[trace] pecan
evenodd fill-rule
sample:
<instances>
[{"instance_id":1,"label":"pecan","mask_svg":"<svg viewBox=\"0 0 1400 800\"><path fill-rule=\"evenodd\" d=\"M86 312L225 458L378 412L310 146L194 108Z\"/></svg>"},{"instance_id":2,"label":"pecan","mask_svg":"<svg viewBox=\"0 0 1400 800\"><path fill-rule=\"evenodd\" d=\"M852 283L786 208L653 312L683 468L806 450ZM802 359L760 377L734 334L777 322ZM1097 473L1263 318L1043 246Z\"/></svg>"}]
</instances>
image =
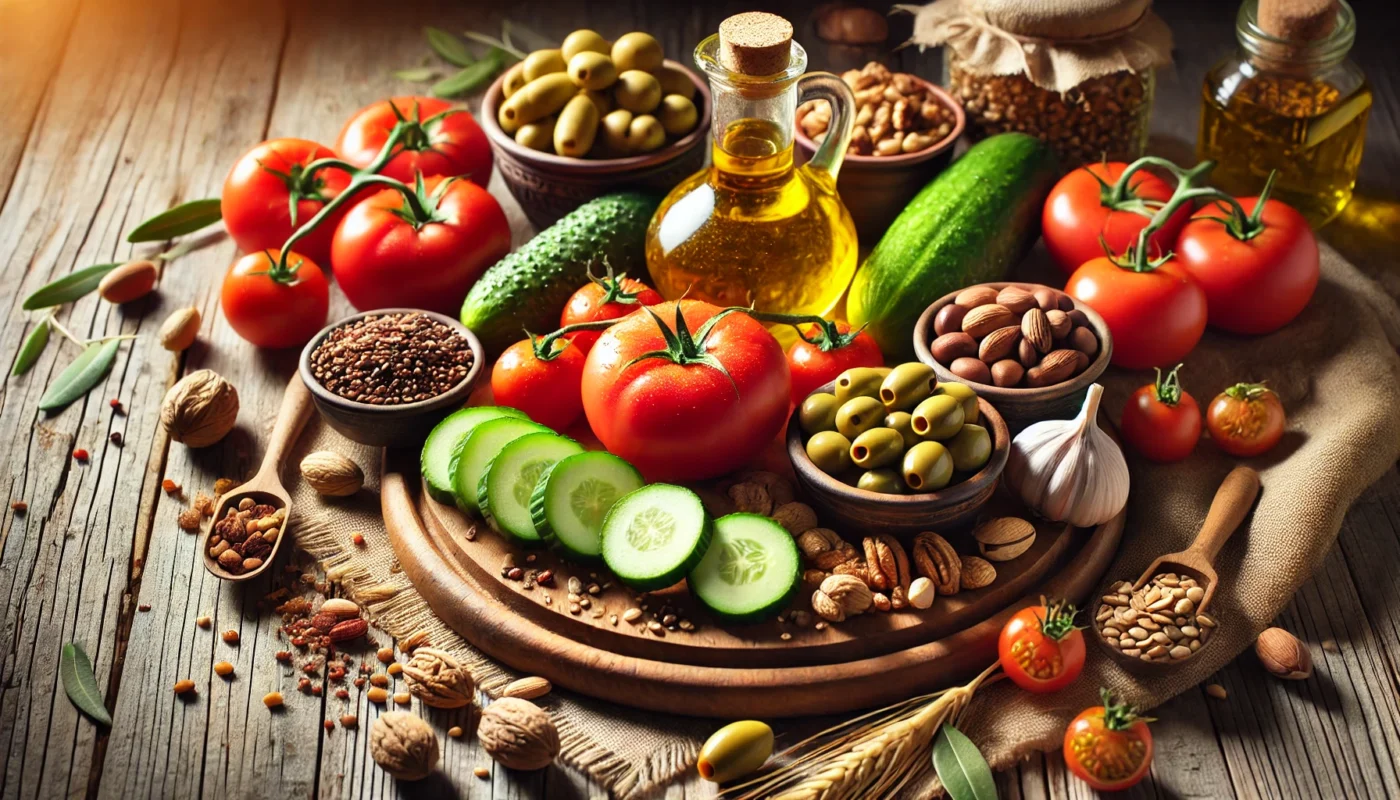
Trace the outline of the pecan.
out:
<instances>
[{"instance_id":1,"label":"pecan","mask_svg":"<svg viewBox=\"0 0 1400 800\"><path fill-rule=\"evenodd\" d=\"M922 532L916 536L913 545L913 556L916 569L922 575L930 579L935 585L937 593L944 596L956 594L960 589L961 566L960 558L948 541L934 532Z\"/></svg>"},{"instance_id":2,"label":"pecan","mask_svg":"<svg viewBox=\"0 0 1400 800\"><path fill-rule=\"evenodd\" d=\"M362 636L368 631L368 623L362 619L352 619L337 623L329 630L328 637L332 642L338 643L352 640Z\"/></svg>"},{"instance_id":3,"label":"pecan","mask_svg":"<svg viewBox=\"0 0 1400 800\"><path fill-rule=\"evenodd\" d=\"M812 559L812 566L823 571L830 571L837 566L858 557L854 548L843 542L843 546L820 554Z\"/></svg>"},{"instance_id":4,"label":"pecan","mask_svg":"<svg viewBox=\"0 0 1400 800\"><path fill-rule=\"evenodd\" d=\"M863 543L871 587L880 591L889 592L898 588L903 589L906 596L910 577L908 558L901 544L888 534L878 533L865 538Z\"/></svg>"}]
</instances>

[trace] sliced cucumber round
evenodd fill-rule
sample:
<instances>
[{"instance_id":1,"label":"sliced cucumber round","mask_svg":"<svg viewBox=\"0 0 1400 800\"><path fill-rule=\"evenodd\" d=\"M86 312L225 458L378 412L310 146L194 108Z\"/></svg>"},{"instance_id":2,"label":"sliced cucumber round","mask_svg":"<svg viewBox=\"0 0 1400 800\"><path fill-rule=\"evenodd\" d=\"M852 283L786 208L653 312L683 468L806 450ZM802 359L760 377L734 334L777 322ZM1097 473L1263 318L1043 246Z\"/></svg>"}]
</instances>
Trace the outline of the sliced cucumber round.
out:
<instances>
[{"instance_id":1,"label":"sliced cucumber round","mask_svg":"<svg viewBox=\"0 0 1400 800\"><path fill-rule=\"evenodd\" d=\"M787 530L770 518L748 513L737 513L722 517L714 522L714 536L704 557L688 576L688 584L693 595L716 616L731 622L755 622L774 615L789 603L800 582L801 562L796 542Z\"/></svg>"},{"instance_id":2,"label":"sliced cucumber round","mask_svg":"<svg viewBox=\"0 0 1400 800\"><path fill-rule=\"evenodd\" d=\"M712 535L713 524L698 495L686 488L667 484L651 484L629 493L614 504L604 520L601 551L604 562L620 581L636 591L652 591L668 587L680 581L704 556Z\"/></svg>"},{"instance_id":3,"label":"sliced cucumber round","mask_svg":"<svg viewBox=\"0 0 1400 800\"><path fill-rule=\"evenodd\" d=\"M584 451L583 447L574 440L549 432L538 432L524 435L506 444L488 465L479 483L477 501L486 522L494 529L528 543L537 543L542 540L531 518L530 501L541 475L560 460Z\"/></svg>"},{"instance_id":4,"label":"sliced cucumber round","mask_svg":"<svg viewBox=\"0 0 1400 800\"><path fill-rule=\"evenodd\" d=\"M501 406L477 406L458 410L445 418L434 427L425 440L420 459L421 472L425 481L429 495L439 502L454 503L453 477L462 446L473 429L482 422L502 417L526 418L525 414L515 409Z\"/></svg>"},{"instance_id":5,"label":"sliced cucumber round","mask_svg":"<svg viewBox=\"0 0 1400 800\"><path fill-rule=\"evenodd\" d=\"M605 515L621 497L645 485L642 475L628 462L610 453L595 451L572 455L556 463L541 476L530 502L531 518L540 537L560 547L570 557L586 560L596 560L601 555L601 533Z\"/></svg>"},{"instance_id":6,"label":"sliced cucumber round","mask_svg":"<svg viewBox=\"0 0 1400 800\"><path fill-rule=\"evenodd\" d=\"M524 435L539 432L551 432L547 427L527 420L510 417L502 417L479 423L471 432L461 446L453 473L453 494L459 508L466 512L479 512L477 497L478 486L488 464L500 451L509 442Z\"/></svg>"}]
</instances>

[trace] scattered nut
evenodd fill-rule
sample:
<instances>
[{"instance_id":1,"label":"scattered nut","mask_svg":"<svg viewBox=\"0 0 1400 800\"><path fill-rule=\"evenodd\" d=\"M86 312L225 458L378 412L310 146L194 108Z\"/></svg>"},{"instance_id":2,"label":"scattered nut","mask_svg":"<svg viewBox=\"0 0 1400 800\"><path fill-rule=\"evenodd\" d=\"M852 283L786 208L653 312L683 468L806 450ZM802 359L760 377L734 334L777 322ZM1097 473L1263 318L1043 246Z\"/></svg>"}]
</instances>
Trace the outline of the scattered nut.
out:
<instances>
[{"instance_id":1,"label":"scattered nut","mask_svg":"<svg viewBox=\"0 0 1400 800\"><path fill-rule=\"evenodd\" d=\"M222 633L221 637L224 642L231 645L234 645L238 644L240 639L238 631L230 629Z\"/></svg>"},{"instance_id":2,"label":"scattered nut","mask_svg":"<svg viewBox=\"0 0 1400 800\"><path fill-rule=\"evenodd\" d=\"M499 763L511 769L532 770L548 766L558 754L560 746L557 730L547 713L529 701L519 698L502 698L487 706L482 712L477 731L478 739L488 754Z\"/></svg>"},{"instance_id":3,"label":"scattered nut","mask_svg":"<svg viewBox=\"0 0 1400 800\"><path fill-rule=\"evenodd\" d=\"M158 268L154 262L147 260L138 260L125 263L107 273L101 280L98 286L99 295L108 302L118 304L130 302L146 295L153 289L158 277Z\"/></svg>"},{"instance_id":4,"label":"scattered nut","mask_svg":"<svg viewBox=\"0 0 1400 800\"><path fill-rule=\"evenodd\" d=\"M234 665L226 661L221 661L213 664L213 671L221 677L226 677L232 675L234 671Z\"/></svg>"},{"instance_id":5,"label":"scattered nut","mask_svg":"<svg viewBox=\"0 0 1400 800\"><path fill-rule=\"evenodd\" d=\"M960 585L963 590L976 590L990 585L995 581L997 573L995 567L987 560L974 556L962 556L960 560L961 565L960 578Z\"/></svg>"},{"instance_id":6,"label":"scattered nut","mask_svg":"<svg viewBox=\"0 0 1400 800\"><path fill-rule=\"evenodd\" d=\"M551 683L545 678L533 676L518 679L507 685L501 692L501 697L513 697L530 700L534 699L549 693L552 688Z\"/></svg>"},{"instance_id":7,"label":"scattered nut","mask_svg":"<svg viewBox=\"0 0 1400 800\"><path fill-rule=\"evenodd\" d=\"M374 761L392 777L407 781L420 780L431 774L439 759L440 754L437 738L429 725L418 717L406 712L392 711L380 715L373 723L370 733L370 751Z\"/></svg>"},{"instance_id":8,"label":"scattered nut","mask_svg":"<svg viewBox=\"0 0 1400 800\"><path fill-rule=\"evenodd\" d=\"M1218 684L1213 683L1206 686L1205 690L1207 695L1215 699L1222 700L1226 700L1228 695L1225 688Z\"/></svg>"},{"instance_id":9,"label":"scattered nut","mask_svg":"<svg viewBox=\"0 0 1400 800\"><path fill-rule=\"evenodd\" d=\"M358 492L363 485L364 477L363 471L355 462L344 456L330 451L317 451L308 455L301 461L300 468L302 477L315 491L324 496L344 497L353 495Z\"/></svg>"},{"instance_id":10,"label":"scattered nut","mask_svg":"<svg viewBox=\"0 0 1400 800\"><path fill-rule=\"evenodd\" d=\"M174 685L174 693L177 695L183 695L194 692L195 688L195 684L193 680L187 679L178 680Z\"/></svg>"},{"instance_id":11,"label":"scattered nut","mask_svg":"<svg viewBox=\"0 0 1400 800\"><path fill-rule=\"evenodd\" d=\"M1036 531L1033 525L1025 520L1014 517L1002 517L988 520L977 526L973 532L973 536L983 557L990 561L1001 562L1013 560L1027 551L1035 543Z\"/></svg>"},{"instance_id":12,"label":"scattered nut","mask_svg":"<svg viewBox=\"0 0 1400 800\"><path fill-rule=\"evenodd\" d=\"M282 706L284 702L283 695L279 692L275 691L267 694L263 697L263 702L266 707L270 709L274 709Z\"/></svg>"},{"instance_id":13,"label":"scattered nut","mask_svg":"<svg viewBox=\"0 0 1400 800\"><path fill-rule=\"evenodd\" d=\"M1289 680L1300 680L1308 678L1312 672L1312 658L1309 649L1296 637L1282 628L1270 627L1261 632L1255 643L1255 651L1262 665L1274 676Z\"/></svg>"},{"instance_id":14,"label":"scattered nut","mask_svg":"<svg viewBox=\"0 0 1400 800\"><path fill-rule=\"evenodd\" d=\"M233 385L211 370L204 369L190 374L175 384L166 394L161 407L161 423L172 439L195 448L209 446L221 440L235 425L239 408L238 394Z\"/></svg>"},{"instance_id":15,"label":"scattered nut","mask_svg":"<svg viewBox=\"0 0 1400 800\"><path fill-rule=\"evenodd\" d=\"M459 708L470 704L474 697L475 685L470 672L449 652L421 646L414 652L410 661L403 665L403 673L409 691L428 705L440 708Z\"/></svg>"},{"instance_id":16,"label":"scattered nut","mask_svg":"<svg viewBox=\"0 0 1400 800\"><path fill-rule=\"evenodd\" d=\"M158 334L162 347L173 352L180 352L189 348L197 337L201 324L201 314L198 308L186 307L172 312L161 325Z\"/></svg>"},{"instance_id":17,"label":"scattered nut","mask_svg":"<svg viewBox=\"0 0 1400 800\"><path fill-rule=\"evenodd\" d=\"M911 582L908 594L909 604L914 608L922 610L931 607L936 595L936 589L933 583L929 578L921 576Z\"/></svg>"}]
</instances>

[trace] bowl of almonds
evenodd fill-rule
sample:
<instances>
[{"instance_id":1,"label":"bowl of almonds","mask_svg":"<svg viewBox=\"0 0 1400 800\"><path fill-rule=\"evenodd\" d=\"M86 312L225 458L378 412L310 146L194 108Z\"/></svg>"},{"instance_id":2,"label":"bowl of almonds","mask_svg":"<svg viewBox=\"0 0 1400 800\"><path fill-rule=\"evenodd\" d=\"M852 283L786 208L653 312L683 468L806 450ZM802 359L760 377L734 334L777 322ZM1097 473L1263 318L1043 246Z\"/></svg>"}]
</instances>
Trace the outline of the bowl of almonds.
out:
<instances>
[{"instance_id":1,"label":"bowl of almonds","mask_svg":"<svg viewBox=\"0 0 1400 800\"><path fill-rule=\"evenodd\" d=\"M870 62L863 69L846 71L841 77L856 97L856 115L846 158L839 172L838 191L851 214L861 241L875 242L910 200L951 161L953 146L964 130L964 110L954 97L932 83L911 74L893 72L880 63ZM809 159L825 138L831 115L830 106L822 99L801 104L796 112L798 149Z\"/></svg>"},{"instance_id":2,"label":"bowl of almonds","mask_svg":"<svg viewBox=\"0 0 1400 800\"><path fill-rule=\"evenodd\" d=\"M933 368L940 381L963 381L996 406L1014 435L1031 423L1047 419L1071 419L1080 410L1087 390L1107 368L1112 354L1112 338L1105 321L1092 309L1053 287L1023 283L986 283L950 293L928 307L916 323L913 343L918 359Z\"/></svg>"}]
</instances>

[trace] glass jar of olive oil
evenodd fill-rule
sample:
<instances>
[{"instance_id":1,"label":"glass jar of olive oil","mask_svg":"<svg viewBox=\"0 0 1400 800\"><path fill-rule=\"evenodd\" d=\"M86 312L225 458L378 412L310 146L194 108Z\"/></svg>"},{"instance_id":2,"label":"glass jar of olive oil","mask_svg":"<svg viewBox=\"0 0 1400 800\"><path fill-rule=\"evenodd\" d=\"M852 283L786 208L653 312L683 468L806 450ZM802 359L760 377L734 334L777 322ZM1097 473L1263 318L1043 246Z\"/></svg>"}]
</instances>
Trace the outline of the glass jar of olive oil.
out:
<instances>
[{"instance_id":1,"label":"glass jar of olive oil","mask_svg":"<svg viewBox=\"0 0 1400 800\"><path fill-rule=\"evenodd\" d=\"M1270 0L1246 0L1240 8L1235 28L1240 50L1214 67L1205 77L1197 157L1218 162L1210 177L1219 188L1236 195L1258 194L1271 172L1278 173L1271 196L1297 208L1316 227L1334 218L1350 200L1360 165L1372 91L1360 69L1347 56L1355 38L1356 22L1352 8L1343 0L1317 18L1270 25Z\"/></svg>"}]
</instances>

